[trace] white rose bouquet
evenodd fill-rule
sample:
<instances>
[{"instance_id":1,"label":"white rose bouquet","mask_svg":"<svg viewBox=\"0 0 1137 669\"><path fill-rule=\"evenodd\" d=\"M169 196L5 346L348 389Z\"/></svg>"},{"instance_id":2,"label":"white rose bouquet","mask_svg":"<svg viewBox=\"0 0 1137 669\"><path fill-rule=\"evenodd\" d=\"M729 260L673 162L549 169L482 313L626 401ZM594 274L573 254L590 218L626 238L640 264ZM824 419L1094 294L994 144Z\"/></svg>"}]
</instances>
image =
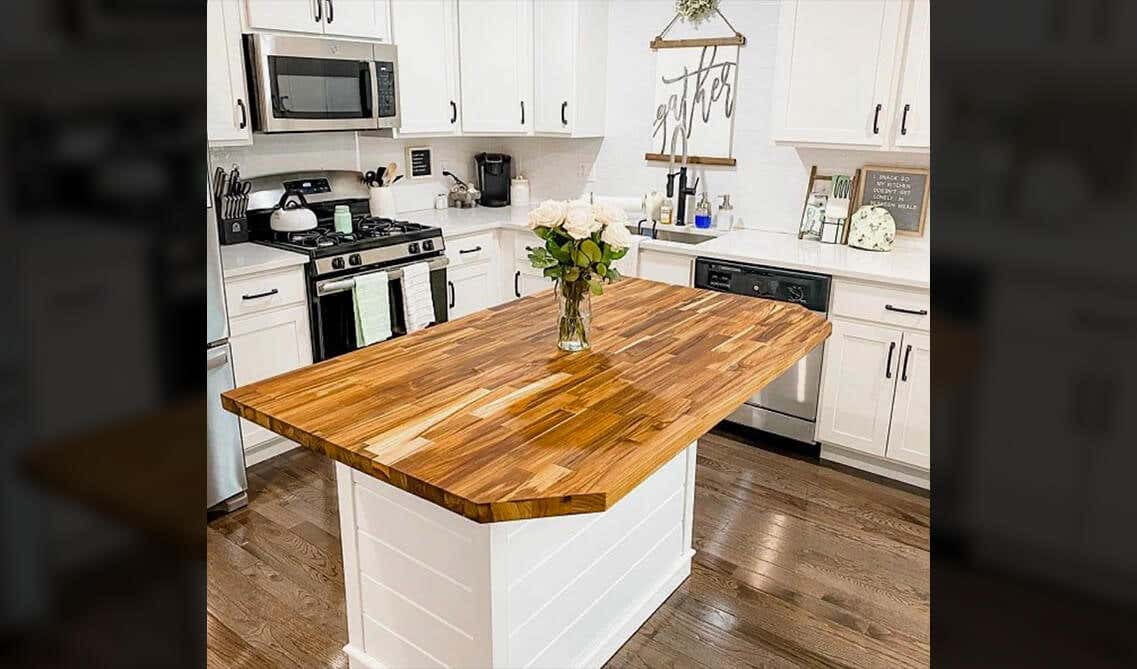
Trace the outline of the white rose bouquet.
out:
<instances>
[{"instance_id":1,"label":"white rose bouquet","mask_svg":"<svg viewBox=\"0 0 1137 669\"><path fill-rule=\"evenodd\" d=\"M625 256L632 241L624 212L620 209L578 201L565 202L548 200L543 202L528 214L529 226L545 245L532 250L528 256L532 266L543 271L544 276L557 282L557 295L560 308L558 343L564 350L581 350L589 347L590 304L588 294L602 295L603 285L622 278L613 263Z\"/></svg>"},{"instance_id":2,"label":"white rose bouquet","mask_svg":"<svg viewBox=\"0 0 1137 669\"><path fill-rule=\"evenodd\" d=\"M603 284L619 280L620 274L611 264L624 257L631 242L626 215L622 210L602 205L593 205L583 201L570 202L546 200L528 214L529 226L545 244L532 250L528 257L533 267L543 270L544 276L568 284L581 283L597 296L603 293Z\"/></svg>"}]
</instances>

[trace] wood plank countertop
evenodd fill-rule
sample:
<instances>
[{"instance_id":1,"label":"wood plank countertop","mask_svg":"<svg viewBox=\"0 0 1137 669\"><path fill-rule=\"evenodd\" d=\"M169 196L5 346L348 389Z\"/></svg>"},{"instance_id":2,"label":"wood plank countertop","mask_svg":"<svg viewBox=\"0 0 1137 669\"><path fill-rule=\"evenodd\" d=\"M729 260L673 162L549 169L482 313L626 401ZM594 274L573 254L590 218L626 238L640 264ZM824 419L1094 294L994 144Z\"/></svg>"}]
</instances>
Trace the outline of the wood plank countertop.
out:
<instances>
[{"instance_id":1,"label":"wood plank countertop","mask_svg":"<svg viewBox=\"0 0 1137 669\"><path fill-rule=\"evenodd\" d=\"M226 409L338 461L481 523L607 510L675 455L829 336L829 321L797 305L628 278L608 287L593 302L592 349L570 354L555 347L556 306L549 290L225 393L221 400Z\"/></svg>"}]
</instances>

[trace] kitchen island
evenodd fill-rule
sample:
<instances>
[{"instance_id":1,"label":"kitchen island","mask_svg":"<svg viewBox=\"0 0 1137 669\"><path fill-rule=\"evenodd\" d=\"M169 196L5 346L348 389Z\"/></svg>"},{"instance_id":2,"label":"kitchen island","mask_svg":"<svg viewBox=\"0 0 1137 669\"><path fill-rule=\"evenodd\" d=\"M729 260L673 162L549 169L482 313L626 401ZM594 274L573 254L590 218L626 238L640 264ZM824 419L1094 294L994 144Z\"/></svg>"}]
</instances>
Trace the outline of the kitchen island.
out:
<instances>
[{"instance_id":1,"label":"kitchen island","mask_svg":"<svg viewBox=\"0 0 1137 669\"><path fill-rule=\"evenodd\" d=\"M626 278L594 299L592 351L565 354L555 346L556 305L547 291L223 394L226 409L336 460L349 641L345 649L355 667L536 667L599 666L619 648L690 572L696 439L825 339L831 330L824 318L791 304Z\"/></svg>"}]
</instances>

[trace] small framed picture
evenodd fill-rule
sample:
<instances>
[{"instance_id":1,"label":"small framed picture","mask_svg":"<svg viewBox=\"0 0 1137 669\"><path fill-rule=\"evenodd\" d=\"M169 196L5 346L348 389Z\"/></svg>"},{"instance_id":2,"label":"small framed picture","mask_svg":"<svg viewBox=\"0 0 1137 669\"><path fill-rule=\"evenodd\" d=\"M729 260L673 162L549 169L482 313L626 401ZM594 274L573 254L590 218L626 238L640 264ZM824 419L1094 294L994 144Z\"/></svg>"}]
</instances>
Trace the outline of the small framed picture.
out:
<instances>
[{"instance_id":1,"label":"small framed picture","mask_svg":"<svg viewBox=\"0 0 1137 669\"><path fill-rule=\"evenodd\" d=\"M415 147L407 147L406 152L406 163L408 166L408 176L412 179L427 179L434 176L433 167L432 150L430 146L419 146Z\"/></svg>"}]
</instances>

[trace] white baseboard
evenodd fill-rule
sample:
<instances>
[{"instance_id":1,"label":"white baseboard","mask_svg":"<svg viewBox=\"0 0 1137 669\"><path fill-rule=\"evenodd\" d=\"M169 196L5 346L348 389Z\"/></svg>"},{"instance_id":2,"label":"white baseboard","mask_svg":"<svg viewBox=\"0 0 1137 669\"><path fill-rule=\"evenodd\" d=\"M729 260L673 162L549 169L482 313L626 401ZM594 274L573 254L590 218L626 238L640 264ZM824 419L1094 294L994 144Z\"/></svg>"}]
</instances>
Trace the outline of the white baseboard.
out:
<instances>
[{"instance_id":1,"label":"white baseboard","mask_svg":"<svg viewBox=\"0 0 1137 669\"><path fill-rule=\"evenodd\" d=\"M254 465L291 450L300 446L297 443L282 437L278 437L261 443L250 448L245 451L245 461L246 467L250 467Z\"/></svg>"},{"instance_id":2,"label":"white baseboard","mask_svg":"<svg viewBox=\"0 0 1137 669\"><path fill-rule=\"evenodd\" d=\"M587 667L600 667L612 657L619 649L646 621L679 586L690 574L692 561L695 551L691 549L677 564L675 569L660 582L659 586L642 600L641 604L632 610L612 633L598 644L574 666Z\"/></svg>"},{"instance_id":3,"label":"white baseboard","mask_svg":"<svg viewBox=\"0 0 1137 669\"><path fill-rule=\"evenodd\" d=\"M930 471L917 468L895 461L885 459L857 451L822 442L820 449L820 459L834 462L882 476L911 485L930 490Z\"/></svg>"},{"instance_id":4,"label":"white baseboard","mask_svg":"<svg viewBox=\"0 0 1137 669\"><path fill-rule=\"evenodd\" d=\"M344 653L348 656L350 669L387 669L386 667L370 656L366 654L363 650L349 643L343 647Z\"/></svg>"}]
</instances>

